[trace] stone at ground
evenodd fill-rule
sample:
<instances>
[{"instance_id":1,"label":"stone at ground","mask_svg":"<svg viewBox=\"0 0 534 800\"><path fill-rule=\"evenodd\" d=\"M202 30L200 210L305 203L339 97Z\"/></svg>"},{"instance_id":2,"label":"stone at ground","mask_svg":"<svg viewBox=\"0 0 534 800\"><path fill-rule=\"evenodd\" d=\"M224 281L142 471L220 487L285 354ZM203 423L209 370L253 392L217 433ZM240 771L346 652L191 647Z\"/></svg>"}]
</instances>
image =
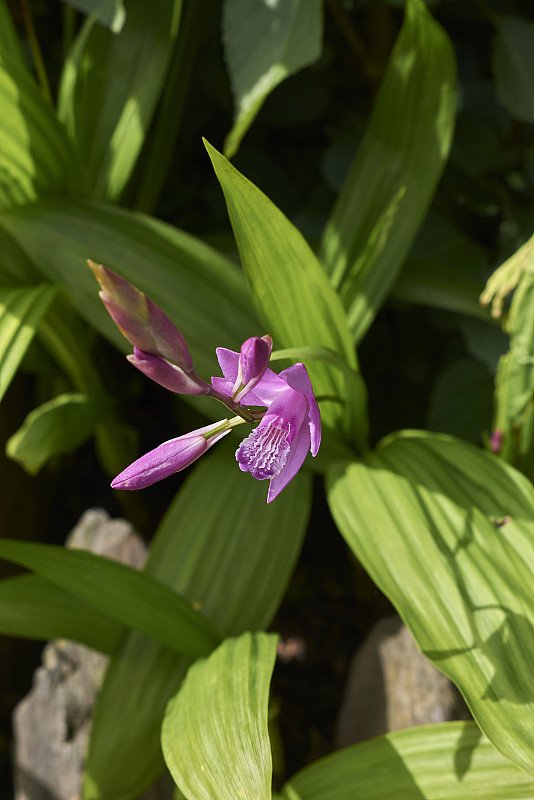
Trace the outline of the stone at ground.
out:
<instances>
[{"instance_id":1,"label":"stone at ground","mask_svg":"<svg viewBox=\"0 0 534 800\"><path fill-rule=\"evenodd\" d=\"M36 670L32 689L17 706L13 714L15 800L81 800L81 778L94 703L108 660L106 656L76 643L63 640L53 640L44 647L41 666ZM146 558L146 547L129 523L123 520L111 520L105 511L92 509L86 512L68 537L67 547L83 549L141 568ZM170 800L173 792L169 782L164 780L144 794L142 800Z\"/></svg>"},{"instance_id":2,"label":"stone at ground","mask_svg":"<svg viewBox=\"0 0 534 800\"><path fill-rule=\"evenodd\" d=\"M352 660L337 724L336 746L343 747L392 731L408 727L457 719L466 719L469 715L459 694L453 685L419 650L411 634L398 616L394 615L380 620L374 627Z\"/></svg>"}]
</instances>

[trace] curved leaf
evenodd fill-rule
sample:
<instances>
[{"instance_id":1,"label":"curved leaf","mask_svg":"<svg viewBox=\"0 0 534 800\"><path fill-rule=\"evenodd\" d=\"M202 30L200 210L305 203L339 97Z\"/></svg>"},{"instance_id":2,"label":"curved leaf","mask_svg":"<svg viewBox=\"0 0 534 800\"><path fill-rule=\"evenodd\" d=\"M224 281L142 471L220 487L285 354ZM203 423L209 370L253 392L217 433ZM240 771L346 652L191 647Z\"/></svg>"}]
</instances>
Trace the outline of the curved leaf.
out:
<instances>
[{"instance_id":1,"label":"curved leaf","mask_svg":"<svg viewBox=\"0 0 534 800\"><path fill-rule=\"evenodd\" d=\"M212 650L220 639L216 627L193 609L188 602L165 585L144 573L113 560L84 551L49 545L0 539L0 557L30 569L37 574L124 624L148 634L172 649L195 656L204 655Z\"/></svg>"},{"instance_id":2,"label":"curved leaf","mask_svg":"<svg viewBox=\"0 0 534 800\"><path fill-rule=\"evenodd\" d=\"M43 404L29 413L20 428L8 440L6 447L7 455L21 464L29 474L35 475L50 458L56 455L71 452L91 435L100 421L105 417L109 410L109 402L79 393L70 393L61 395Z\"/></svg>"},{"instance_id":3,"label":"curved leaf","mask_svg":"<svg viewBox=\"0 0 534 800\"><path fill-rule=\"evenodd\" d=\"M382 591L389 597L413 633L420 648L459 687L480 727L497 749L516 764L534 775L534 696L532 680L534 657L534 590L531 577L534 570L534 488L520 473L487 453L461 441L440 435L409 432L390 437L361 462L335 466L329 477L328 499L335 519L348 544Z\"/></svg>"},{"instance_id":4,"label":"curved leaf","mask_svg":"<svg viewBox=\"0 0 534 800\"><path fill-rule=\"evenodd\" d=\"M271 796L271 779L272 767L267 718L270 681L276 655L276 635L244 633L240 638L225 640L209 658L198 662L191 667L182 687L168 705L162 727L162 748L167 765L179 788L189 800L268 800Z\"/></svg>"},{"instance_id":5,"label":"curved leaf","mask_svg":"<svg viewBox=\"0 0 534 800\"><path fill-rule=\"evenodd\" d=\"M450 148L455 118L455 61L452 46L446 34L434 20L422 0L407 0L404 24L388 64L365 135L335 207L325 229L322 244L322 259L342 297L356 343L362 338L395 281L430 203Z\"/></svg>"},{"instance_id":6,"label":"curved leaf","mask_svg":"<svg viewBox=\"0 0 534 800\"><path fill-rule=\"evenodd\" d=\"M50 582L36 575L26 574L0 580L0 634L42 640L53 638L64 638L74 640L105 653L114 654L127 630L122 624L95 609L94 607Z\"/></svg>"},{"instance_id":7,"label":"curved leaf","mask_svg":"<svg viewBox=\"0 0 534 800\"><path fill-rule=\"evenodd\" d=\"M481 733L474 723L466 722L452 722L411 728L382 736L345 749L321 759L302 770L285 785L282 797L286 800L380 800L390 797L401 797L405 800L472 800L479 798L486 800L521 800L534 798L534 782L532 778L499 754Z\"/></svg>"},{"instance_id":8,"label":"curved leaf","mask_svg":"<svg viewBox=\"0 0 534 800\"><path fill-rule=\"evenodd\" d=\"M267 3L262 0L225 0L223 16L223 39L225 47L225 55L234 96L235 110L234 124L225 141L224 152L229 159L235 154L241 141L270 92L288 76L313 63L320 57L322 45L322 5L320 0L286 0L276 3Z\"/></svg>"}]
</instances>

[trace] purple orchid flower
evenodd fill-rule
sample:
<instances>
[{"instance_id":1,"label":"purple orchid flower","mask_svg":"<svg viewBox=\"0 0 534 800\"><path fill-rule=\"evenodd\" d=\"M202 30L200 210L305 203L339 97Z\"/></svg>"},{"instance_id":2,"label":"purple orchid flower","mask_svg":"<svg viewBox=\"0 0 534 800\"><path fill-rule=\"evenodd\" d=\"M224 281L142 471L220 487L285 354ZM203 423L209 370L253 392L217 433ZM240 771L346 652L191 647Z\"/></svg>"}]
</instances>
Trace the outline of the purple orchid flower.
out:
<instances>
[{"instance_id":1,"label":"purple orchid flower","mask_svg":"<svg viewBox=\"0 0 534 800\"><path fill-rule=\"evenodd\" d=\"M236 452L236 458L242 471L248 471L258 480L270 479L267 503L271 502L287 485L300 469L309 450L314 457L319 449L321 438L320 412L306 368L301 362L277 374L266 368L261 379L250 392L242 395L241 402L254 406L267 406L267 410L256 429L242 442ZM212 378L212 385L222 393L228 393L235 384L239 373L240 357L237 353L223 348L218 348L216 353L225 378Z\"/></svg>"},{"instance_id":2,"label":"purple orchid flower","mask_svg":"<svg viewBox=\"0 0 534 800\"><path fill-rule=\"evenodd\" d=\"M258 426L242 441L235 454L241 471L248 471L258 480L269 479L268 504L278 495L298 472L308 452L315 456L319 449L321 438L320 412L305 365L299 363L277 374L268 368L273 345L271 336L251 337L244 342L239 353L218 347L217 355L224 377L213 377L210 385L197 375L183 335L157 305L121 277L101 265L88 262L101 287L100 296L112 318L135 350L127 359L145 375L169 390L180 394L212 396L237 415L165 442L135 461L112 481L112 488L131 490L144 488L189 466L238 424L259 422Z\"/></svg>"}]
</instances>

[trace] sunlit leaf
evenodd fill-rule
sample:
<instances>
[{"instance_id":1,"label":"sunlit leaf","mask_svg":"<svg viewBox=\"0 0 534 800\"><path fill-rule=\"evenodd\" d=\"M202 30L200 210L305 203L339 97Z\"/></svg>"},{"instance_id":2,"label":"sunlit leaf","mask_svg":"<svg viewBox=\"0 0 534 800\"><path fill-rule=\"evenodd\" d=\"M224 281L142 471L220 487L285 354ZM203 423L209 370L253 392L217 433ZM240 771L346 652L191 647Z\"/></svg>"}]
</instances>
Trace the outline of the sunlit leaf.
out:
<instances>
[{"instance_id":1,"label":"sunlit leaf","mask_svg":"<svg viewBox=\"0 0 534 800\"><path fill-rule=\"evenodd\" d=\"M267 724L269 685L276 655L276 636L262 633L246 633L238 638L225 640L209 658L198 662L191 667L181 689L168 705L162 727L162 748L167 765L179 788L189 800L233 800L237 798L270 800L272 764Z\"/></svg>"},{"instance_id":2,"label":"sunlit leaf","mask_svg":"<svg viewBox=\"0 0 534 800\"><path fill-rule=\"evenodd\" d=\"M228 636L264 628L272 619L287 585L300 549L307 523L311 499L310 475L299 474L272 504L266 505L266 485L240 472L233 460L234 444L220 443L199 463L181 489L158 531L146 568L148 573L186 597ZM166 704L177 690L191 661L132 632L117 658L112 660L96 709L84 781L85 800L125 800L135 797L156 778L163 766L160 744L160 728Z\"/></svg>"},{"instance_id":3,"label":"sunlit leaf","mask_svg":"<svg viewBox=\"0 0 534 800\"><path fill-rule=\"evenodd\" d=\"M123 625L72 594L59 588L52 583L36 575L26 574L0 581L0 634L42 640L53 638L64 638L74 640L101 651L110 654L116 651L126 631Z\"/></svg>"},{"instance_id":4,"label":"sunlit leaf","mask_svg":"<svg viewBox=\"0 0 534 800\"><path fill-rule=\"evenodd\" d=\"M2 398L10 383L35 333L37 327L43 315L46 311L55 293L55 289L50 286L43 285L29 288L0 288L0 399Z\"/></svg>"},{"instance_id":5,"label":"sunlit leaf","mask_svg":"<svg viewBox=\"0 0 534 800\"><path fill-rule=\"evenodd\" d=\"M381 590L389 597L412 632L420 649L460 688L478 724L496 748L517 765L534 775L534 698L531 675L534 658L534 591L531 578L534 567L534 487L523 475L495 457L462 441L434 434L408 432L390 437L362 461L336 466L330 474L328 496L333 515L348 544Z\"/></svg>"},{"instance_id":6,"label":"sunlit leaf","mask_svg":"<svg viewBox=\"0 0 534 800\"><path fill-rule=\"evenodd\" d=\"M233 127L225 140L224 151L229 159L236 152L242 139L270 92L288 76L313 63L320 57L322 45L322 5L320 0L282 0L274 3L261 0L225 0L223 17L223 39L225 46L225 55L234 96L235 118Z\"/></svg>"},{"instance_id":7,"label":"sunlit leaf","mask_svg":"<svg viewBox=\"0 0 534 800\"><path fill-rule=\"evenodd\" d=\"M340 300L309 246L300 233L277 207L253 184L242 175L219 153L210 145L205 143L225 196L229 214L254 305L272 336L276 348L315 346L327 347L340 355L352 368L356 368L356 359L345 315ZM344 387L339 371L329 366L315 363L308 366L315 394L338 397L338 401L321 408L324 421L329 424L343 416L340 400L344 400Z\"/></svg>"},{"instance_id":8,"label":"sunlit leaf","mask_svg":"<svg viewBox=\"0 0 534 800\"><path fill-rule=\"evenodd\" d=\"M193 609L189 603L165 585L146 574L116 561L81 550L6 539L0 539L0 557L28 568L32 571L120 622L150 635L171 648L195 656L208 654L219 641L219 635L214 625Z\"/></svg>"},{"instance_id":9,"label":"sunlit leaf","mask_svg":"<svg viewBox=\"0 0 534 800\"><path fill-rule=\"evenodd\" d=\"M17 59L8 55L0 57L0 108L2 112L2 135L0 139L0 209L31 202L47 194L72 194L74 190L82 194L84 187L81 166L65 131L57 119L51 106L44 98L29 70Z\"/></svg>"},{"instance_id":10,"label":"sunlit leaf","mask_svg":"<svg viewBox=\"0 0 534 800\"><path fill-rule=\"evenodd\" d=\"M83 157L93 198L114 200L118 199L130 176L142 146L160 94L178 29L182 0L129 0L125 22L119 34L94 23L94 17L87 20L81 30L65 63L59 92L59 115Z\"/></svg>"},{"instance_id":11,"label":"sunlit leaf","mask_svg":"<svg viewBox=\"0 0 534 800\"><path fill-rule=\"evenodd\" d=\"M322 245L322 259L348 310L352 330L356 343L363 336L395 281L430 203L450 148L455 116L455 63L453 50L447 35L433 19L422 0L407 0L405 20L384 76L365 135L324 233ZM382 227L387 228L387 238L382 231Z\"/></svg>"},{"instance_id":12,"label":"sunlit leaf","mask_svg":"<svg viewBox=\"0 0 534 800\"><path fill-rule=\"evenodd\" d=\"M382 800L389 797L401 797L405 800L472 800L479 798L486 800L531 800L534 796L534 782L532 778L498 753L472 722L453 722L406 729L370 740L323 758L303 769L286 784L282 793L282 800Z\"/></svg>"}]
</instances>

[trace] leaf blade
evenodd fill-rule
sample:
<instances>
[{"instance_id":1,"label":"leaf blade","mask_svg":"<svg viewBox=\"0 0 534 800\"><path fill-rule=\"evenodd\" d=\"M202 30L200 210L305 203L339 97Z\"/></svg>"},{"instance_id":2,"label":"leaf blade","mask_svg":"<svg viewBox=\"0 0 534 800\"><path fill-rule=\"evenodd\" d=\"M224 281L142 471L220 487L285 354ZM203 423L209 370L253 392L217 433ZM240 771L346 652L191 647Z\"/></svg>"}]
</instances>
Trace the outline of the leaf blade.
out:
<instances>
[{"instance_id":1,"label":"leaf blade","mask_svg":"<svg viewBox=\"0 0 534 800\"><path fill-rule=\"evenodd\" d=\"M361 462L334 468L329 479L329 505L343 535L376 583L392 601L412 631L421 650L458 685L479 725L496 748L521 768L534 773L531 744L534 736L529 660L534 653L534 619L529 608L531 589L526 577L534 567L533 487L522 475L490 455L454 438L408 431L385 440L376 451Z\"/></svg>"},{"instance_id":2,"label":"leaf blade","mask_svg":"<svg viewBox=\"0 0 534 800\"><path fill-rule=\"evenodd\" d=\"M230 800L235 797L268 799L271 795L271 780L272 766L267 724L269 685L276 655L276 636L262 633L246 633L238 638L225 640L209 658L198 662L190 668L183 686L168 705L162 727L162 746L167 765L180 790L191 800Z\"/></svg>"},{"instance_id":3,"label":"leaf blade","mask_svg":"<svg viewBox=\"0 0 534 800\"><path fill-rule=\"evenodd\" d=\"M322 237L322 260L349 311L352 332L356 343L362 338L398 275L404 259L427 210L451 144L455 112L455 69L454 54L449 39L420 0L408 0L404 23L378 94L367 130ZM369 246L374 237L376 246ZM382 222L377 230L377 220Z\"/></svg>"},{"instance_id":4,"label":"leaf blade","mask_svg":"<svg viewBox=\"0 0 534 800\"><path fill-rule=\"evenodd\" d=\"M28 568L47 580L121 622L154 637L170 648L193 655L204 655L210 652L220 639L214 625L192 609L186 600L150 576L116 561L81 550L72 550L61 547L4 539L0 539L0 557Z\"/></svg>"}]
</instances>

